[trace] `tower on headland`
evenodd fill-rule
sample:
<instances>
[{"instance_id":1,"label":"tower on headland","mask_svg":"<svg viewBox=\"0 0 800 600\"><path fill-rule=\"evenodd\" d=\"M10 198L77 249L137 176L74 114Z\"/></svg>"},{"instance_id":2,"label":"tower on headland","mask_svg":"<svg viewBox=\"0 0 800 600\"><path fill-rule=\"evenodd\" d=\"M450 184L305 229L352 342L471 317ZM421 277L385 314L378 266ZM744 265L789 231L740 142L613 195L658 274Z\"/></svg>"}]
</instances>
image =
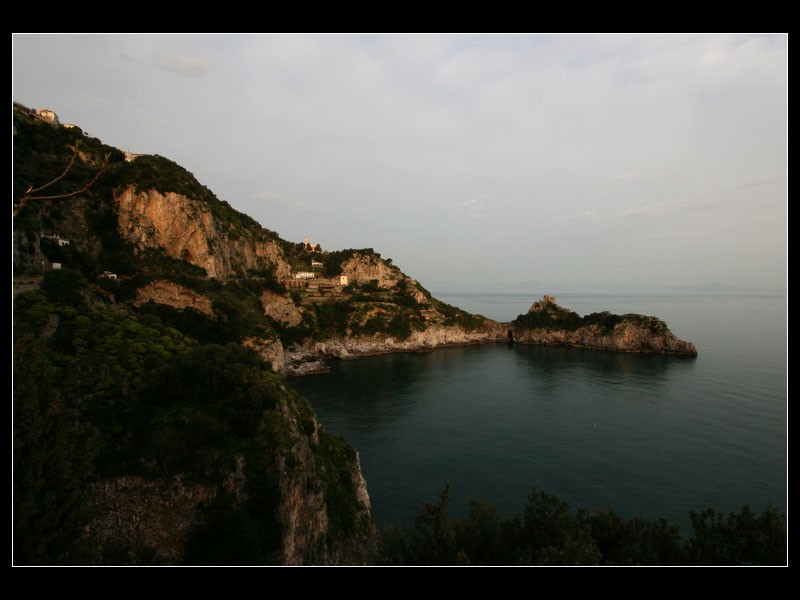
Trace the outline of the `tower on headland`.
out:
<instances>
[{"instance_id":1,"label":"tower on headland","mask_svg":"<svg viewBox=\"0 0 800 600\"><path fill-rule=\"evenodd\" d=\"M557 306L557 300L555 296L544 295L542 300L534 302L528 312L538 312L542 311L546 309L550 306Z\"/></svg>"}]
</instances>

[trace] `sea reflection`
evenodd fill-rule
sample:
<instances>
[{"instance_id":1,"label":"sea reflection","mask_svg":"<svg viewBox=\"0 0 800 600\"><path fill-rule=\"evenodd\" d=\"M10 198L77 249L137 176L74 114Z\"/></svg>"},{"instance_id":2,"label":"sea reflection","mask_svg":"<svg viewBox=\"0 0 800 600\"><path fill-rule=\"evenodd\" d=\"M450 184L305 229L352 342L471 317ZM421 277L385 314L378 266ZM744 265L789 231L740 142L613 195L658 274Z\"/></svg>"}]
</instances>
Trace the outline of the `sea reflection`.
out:
<instances>
[{"instance_id":1,"label":"sea reflection","mask_svg":"<svg viewBox=\"0 0 800 600\"><path fill-rule=\"evenodd\" d=\"M635 384L641 388L655 391L680 372L691 373L695 370L696 359L683 356L628 353L621 353L569 347L550 347L515 345L513 348L517 365L521 375L526 375L539 381L553 391L563 386L565 382L574 379L579 374L599 384L609 386Z\"/></svg>"},{"instance_id":2,"label":"sea reflection","mask_svg":"<svg viewBox=\"0 0 800 600\"><path fill-rule=\"evenodd\" d=\"M574 348L499 344L439 349L428 354L398 354L330 362L331 373L290 380L290 384L311 400L323 426L359 449L376 519L410 523L423 501L434 497L446 481L452 484L453 512L464 512L469 496L487 497L506 514L519 513L533 482L578 506L590 508L610 503L624 515L665 516L688 528L688 510L714 506L724 512L739 509L744 502L760 507L769 500L782 507L786 489L786 364L784 299L675 298L673 303L656 297L649 299L620 298L616 312L631 312L629 304L642 304L643 311L665 317L677 335L697 343L699 357L629 354Z\"/></svg>"}]
</instances>

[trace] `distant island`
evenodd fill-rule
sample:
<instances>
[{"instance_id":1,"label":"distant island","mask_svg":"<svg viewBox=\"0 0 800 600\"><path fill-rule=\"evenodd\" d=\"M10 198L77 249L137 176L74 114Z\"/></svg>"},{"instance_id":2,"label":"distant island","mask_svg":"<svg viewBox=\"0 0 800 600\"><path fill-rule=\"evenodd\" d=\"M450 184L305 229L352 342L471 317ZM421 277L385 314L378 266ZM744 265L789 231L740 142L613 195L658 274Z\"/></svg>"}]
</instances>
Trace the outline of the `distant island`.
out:
<instances>
[{"instance_id":1,"label":"distant island","mask_svg":"<svg viewBox=\"0 0 800 600\"><path fill-rule=\"evenodd\" d=\"M596 313L581 317L547 296L509 323L500 323L444 303L373 249L326 250L313 241L289 242L219 199L188 171L162 156L128 153L106 145L74 125L61 125L54 111L13 104L14 427L15 549L26 563L167 564L215 562L214 556L243 553L259 564L362 563L374 533L369 498L356 450L323 429L307 401L287 387L284 377L325 370L324 360L393 352L426 351L445 346L494 343L563 345L603 350L696 356L695 345L677 339L659 318L631 314Z\"/></svg>"}]
</instances>

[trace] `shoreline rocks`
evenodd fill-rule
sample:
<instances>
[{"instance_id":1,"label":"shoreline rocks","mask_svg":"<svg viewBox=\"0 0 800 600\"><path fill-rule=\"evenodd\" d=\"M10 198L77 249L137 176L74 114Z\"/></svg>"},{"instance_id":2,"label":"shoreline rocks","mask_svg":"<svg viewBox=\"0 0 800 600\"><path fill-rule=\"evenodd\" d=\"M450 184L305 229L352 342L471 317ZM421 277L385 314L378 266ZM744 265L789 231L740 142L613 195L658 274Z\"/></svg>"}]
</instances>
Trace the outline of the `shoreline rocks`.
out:
<instances>
[{"instance_id":1,"label":"shoreline rocks","mask_svg":"<svg viewBox=\"0 0 800 600\"><path fill-rule=\"evenodd\" d=\"M665 323L657 318L634 314L620 315L601 313L581 317L556 305L555 299L546 295L543 300L535 303L528 312L538 319L541 313L551 310L554 319L564 319L571 327L528 326L531 320L522 315L513 322L507 323L486 320L482 326L470 332L456 326L433 325L422 331L416 331L404 340L385 335L331 338L323 341L308 341L285 349L282 373L288 376L300 376L328 372L326 361L331 359L350 360L361 357L403 352L420 353L431 352L437 348L486 344L503 342L547 346L563 346L628 353L657 354L697 357L697 350L693 343L681 340L669 331Z\"/></svg>"}]
</instances>

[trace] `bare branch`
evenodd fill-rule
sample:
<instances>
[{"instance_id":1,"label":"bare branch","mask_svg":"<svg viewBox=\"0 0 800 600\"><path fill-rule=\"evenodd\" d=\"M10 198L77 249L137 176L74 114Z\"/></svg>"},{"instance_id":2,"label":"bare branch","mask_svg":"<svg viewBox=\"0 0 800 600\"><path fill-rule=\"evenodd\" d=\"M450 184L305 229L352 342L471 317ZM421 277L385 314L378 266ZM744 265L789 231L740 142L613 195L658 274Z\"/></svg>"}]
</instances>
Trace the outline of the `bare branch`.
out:
<instances>
[{"instance_id":1,"label":"bare branch","mask_svg":"<svg viewBox=\"0 0 800 600\"><path fill-rule=\"evenodd\" d=\"M36 196L31 194L45 189L64 177L72 167L78 154L78 146L81 140L78 140L74 148L74 153L69 163L64 171L61 175L44 185L34 189L30 187L25 194L20 198L19 202L13 211L13 216L17 216L28 202L34 200L53 200L71 197L79 194L89 189L97 180L105 170L108 165L110 154L107 154L104 158L102 166L91 181L82 188L69 193L49 196Z\"/></svg>"},{"instance_id":2,"label":"bare branch","mask_svg":"<svg viewBox=\"0 0 800 600\"><path fill-rule=\"evenodd\" d=\"M76 144L74 148L74 152L68 164L62 174L57 177L49 182L37 188L33 189L29 189L26 193L26 195L37 192L41 191L52 185L62 179L70 170L75 162L78 155L78 145Z\"/></svg>"}]
</instances>

